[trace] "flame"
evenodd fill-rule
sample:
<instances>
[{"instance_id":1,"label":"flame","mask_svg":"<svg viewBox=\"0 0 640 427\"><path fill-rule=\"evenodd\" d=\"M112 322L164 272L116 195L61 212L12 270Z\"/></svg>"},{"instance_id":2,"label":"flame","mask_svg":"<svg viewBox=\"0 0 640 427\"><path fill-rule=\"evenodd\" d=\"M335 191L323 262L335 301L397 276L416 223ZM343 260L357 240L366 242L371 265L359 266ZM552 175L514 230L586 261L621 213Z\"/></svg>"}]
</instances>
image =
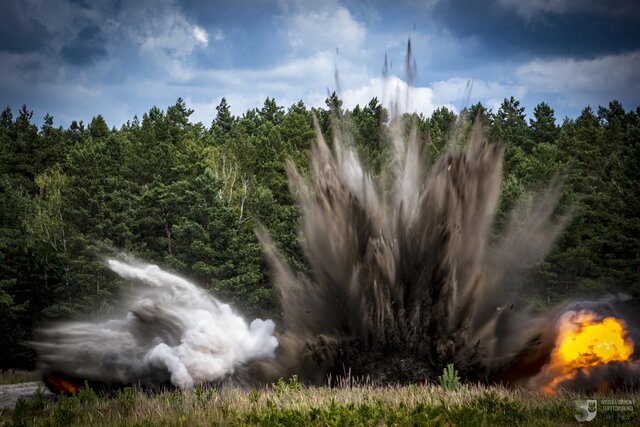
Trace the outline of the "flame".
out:
<instances>
[{"instance_id":1,"label":"flame","mask_svg":"<svg viewBox=\"0 0 640 427\"><path fill-rule=\"evenodd\" d=\"M587 370L592 367L609 363L629 360L633 352L633 343L626 331L626 325L623 320L612 317L599 318L596 314L588 310L583 310L579 312L571 311L562 315L558 323L558 334L555 346L548 364L543 368L542 375L549 382L541 389L547 394L553 394L557 385L574 377L579 370Z\"/></svg>"},{"instance_id":2,"label":"flame","mask_svg":"<svg viewBox=\"0 0 640 427\"><path fill-rule=\"evenodd\" d=\"M45 375L44 381L55 394L59 394L61 393L69 395L77 394L82 388L82 387L74 383L65 380L60 378L53 375Z\"/></svg>"}]
</instances>

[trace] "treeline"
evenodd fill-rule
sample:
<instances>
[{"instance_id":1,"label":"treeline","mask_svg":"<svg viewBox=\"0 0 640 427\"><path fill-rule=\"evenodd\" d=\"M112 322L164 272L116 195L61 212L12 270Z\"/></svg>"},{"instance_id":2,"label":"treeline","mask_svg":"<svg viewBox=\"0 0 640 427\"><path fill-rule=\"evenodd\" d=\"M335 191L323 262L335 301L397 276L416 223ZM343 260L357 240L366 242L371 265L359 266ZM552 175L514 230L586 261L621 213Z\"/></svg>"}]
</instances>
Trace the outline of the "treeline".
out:
<instances>
[{"instance_id":1,"label":"treeline","mask_svg":"<svg viewBox=\"0 0 640 427\"><path fill-rule=\"evenodd\" d=\"M328 139L338 126L349 135L365 163L379 176L389 152L389 114L375 98L367 105L345 110L335 93L327 99L327 109L309 109L301 102L286 109L268 98L262 107L234 117L223 98L210 127L188 121L192 112L181 99L165 111L155 108L117 128L110 128L100 114L87 125L75 121L67 128L57 127L49 114L40 129L32 123L32 113L23 105L15 118L8 107L0 117L0 368L31 368L35 356L25 344L42 321L80 317L86 313L109 314L126 284L106 269L102 258L123 251L170 268L209 288L214 294L249 316L277 316L277 303L254 229L262 223L294 266L305 269L297 228L299 212L289 194L284 165L289 158L302 170L308 170L309 149L314 139L314 115ZM623 291L640 296L640 178L640 108L627 113L616 100L595 112L587 107L577 119L567 119L558 127L552 110L545 102L537 106L530 121L517 100L510 98L494 114L476 103L462 117L479 117L486 124L489 141L505 143L505 176L497 227L515 201L545 187L555 174L563 181L562 207L573 209L573 219L548 260L534 268L527 287L532 301L544 305L575 294ZM453 112L441 107L429 117L415 115L405 118L416 126L433 159L445 149L448 140L460 139L469 129Z\"/></svg>"}]
</instances>

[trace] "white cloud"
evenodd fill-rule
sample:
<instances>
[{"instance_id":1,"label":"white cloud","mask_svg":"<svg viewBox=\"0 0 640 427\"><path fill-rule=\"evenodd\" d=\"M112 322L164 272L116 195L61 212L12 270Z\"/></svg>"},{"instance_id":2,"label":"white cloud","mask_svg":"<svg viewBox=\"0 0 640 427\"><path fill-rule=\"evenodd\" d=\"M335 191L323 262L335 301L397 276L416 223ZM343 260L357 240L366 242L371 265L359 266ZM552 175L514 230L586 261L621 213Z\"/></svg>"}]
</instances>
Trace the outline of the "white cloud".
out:
<instances>
[{"instance_id":1,"label":"white cloud","mask_svg":"<svg viewBox=\"0 0 640 427\"><path fill-rule=\"evenodd\" d=\"M287 30L287 36L290 47L297 51L306 52L322 50L327 51L333 51L337 48L340 52L351 53L357 53L365 40L367 33L365 26L354 18L348 9L334 2L327 2L322 4L321 9L313 9L312 4L304 4L300 7L285 8L289 10L282 19Z\"/></svg>"},{"instance_id":2,"label":"white cloud","mask_svg":"<svg viewBox=\"0 0 640 427\"><path fill-rule=\"evenodd\" d=\"M304 58L293 58L271 67L261 68L242 68L228 69L194 70L190 81L200 86L209 86L213 84L221 84L229 87L242 86L247 86L247 89L252 90L264 84L283 83L303 83L310 86L316 84L325 84L333 78L334 64L332 56L325 52L320 52Z\"/></svg>"},{"instance_id":3,"label":"white cloud","mask_svg":"<svg viewBox=\"0 0 640 427\"><path fill-rule=\"evenodd\" d=\"M279 105L289 106L301 99L308 106L322 106L326 97L325 89L333 86L334 60L328 52L319 52L304 58L293 58L275 66L256 69L225 69L193 71L186 90L197 95L186 98L194 112L193 120L208 124L216 113L215 109L224 95L234 114L240 115L253 108L261 106L267 97L275 98Z\"/></svg>"},{"instance_id":4,"label":"white cloud","mask_svg":"<svg viewBox=\"0 0 640 427\"><path fill-rule=\"evenodd\" d=\"M222 96L218 96L208 101L206 100L195 100L191 97L187 97L185 101L188 106L194 110L194 112L190 118L192 122L199 122L208 127L216 116L217 113L216 108L220 103ZM237 115L243 113L249 109L258 106L258 99L250 99L239 93L227 93L224 97L231 108L233 114Z\"/></svg>"},{"instance_id":5,"label":"white cloud","mask_svg":"<svg viewBox=\"0 0 640 427\"><path fill-rule=\"evenodd\" d=\"M215 115L215 109L224 95L230 105L233 113L239 115L249 109L261 106L266 97L275 97L279 105L288 106L302 99L308 107L325 107L324 102L327 96L327 90L331 91L333 76L333 63L330 55L326 53L319 53L311 57L302 59L294 59L272 68L256 69L233 69L209 71L201 75L195 76L195 80L202 88L198 98L187 98L189 104L195 111L193 119L208 124ZM466 96L465 91L468 79L460 77L434 82L431 86L409 87L405 81L394 75L387 78L372 77L366 71L355 68L352 73L359 75L358 79L350 78L339 95L343 100L345 108L351 109L358 105L365 106L374 96L386 107L391 110L397 109L401 112L418 112L428 116L437 108L444 106L454 111L459 111L464 105ZM468 103L480 102L496 111L505 97L514 96L521 98L525 96L527 90L522 86L518 85L476 80ZM350 63L345 63L346 67L355 67Z\"/></svg>"},{"instance_id":6,"label":"white cloud","mask_svg":"<svg viewBox=\"0 0 640 427\"><path fill-rule=\"evenodd\" d=\"M385 80L371 76L378 75L384 53L379 49L366 50L368 34L365 25L357 20L348 9L334 1L320 5L314 4L285 6L281 21L284 25L285 47L279 62L271 66L256 68L203 68L193 61L191 54L215 41L225 40L225 34L219 29L204 29L188 18L175 0L159 0L152 4L144 1L123 3L116 14L109 14L109 7L82 9L63 9L71 15L62 14L60 19L71 19L64 25L71 27L72 15L99 26L107 35L115 52L123 47L136 50L149 71L106 84L90 79L98 74L108 75L109 60L104 60L95 70L87 71L86 78L78 80L77 76L65 75L65 67L47 67L59 75L50 79L61 87L86 82L103 92L100 104L111 103L121 105L116 100L120 97L134 99L137 105L167 105L181 95L195 111L192 119L209 124L222 97L226 97L234 114L242 114L248 109L261 106L266 97L274 97L280 105L288 106L300 100L310 107L323 107L327 93L339 88L346 107L353 108L357 103L366 104L375 96L389 105L396 92L406 94L406 83L395 77ZM412 88L412 96L398 103L403 110L418 111L428 114L439 105L431 88ZM380 65L371 70L370 52L379 57ZM124 66L122 55L113 58L115 68ZM96 102L98 95L86 96ZM117 120L123 117L121 109L117 115ZM399 38L388 34L388 40ZM69 5L68 1L61 0L64 5Z\"/></svg>"},{"instance_id":7,"label":"white cloud","mask_svg":"<svg viewBox=\"0 0 640 427\"><path fill-rule=\"evenodd\" d=\"M496 111L504 99L512 96L521 99L526 95L527 91L523 85L505 84L491 81L473 80L471 91L467 96L468 85L472 80L468 78L457 77L435 82L428 86L408 87L406 82L396 76L392 76L387 79L379 78L370 79L366 84L345 90L342 95L345 107L352 108L358 104L362 106L369 102L373 97L377 97L385 107L390 108L397 107L400 112L413 112L422 113L428 116L437 108L444 107L457 112L464 107L478 102Z\"/></svg>"},{"instance_id":8,"label":"white cloud","mask_svg":"<svg viewBox=\"0 0 640 427\"><path fill-rule=\"evenodd\" d=\"M202 28L196 25L197 26L193 26L193 34L195 38L199 44L205 47L208 45L209 39L207 32Z\"/></svg>"},{"instance_id":9,"label":"white cloud","mask_svg":"<svg viewBox=\"0 0 640 427\"><path fill-rule=\"evenodd\" d=\"M456 110L479 101L496 112L505 97L514 96L525 103L540 99L562 104L569 111L575 111L587 104L606 101L612 95L624 101L624 97L616 94L635 88L640 94L640 51L585 60L571 59L534 60L523 64L505 63L485 64L473 69L473 89L467 99L466 88L471 70L447 74L451 63L464 71L464 58L478 46L476 38L457 39L444 28L430 28L429 32L414 31L410 36L417 56L419 78L429 77L432 82L410 90L401 78L408 33L368 31L356 7L350 10L333 0L323 4L316 2L285 4L277 20L282 30L274 29L273 42L279 42L280 53L269 66L255 66L251 57L232 62L246 64L238 68L221 68L219 60L205 69L201 55L192 55L203 48L229 48L233 57L234 31L225 34L220 28L201 27L183 11L177 0L124 2L120 8L105 6L110 0L88 8L72 7L70 0L52 0L33 10L41 21L46 13L53 14L47 25L53 36L52 55L0 53L0 72L7 77L0 83L3 93L28 92L26 88L36 86L39 94L51 100L47 106L50 112L68 111L56 117L81 119L99 113L109 117L109 124L117 125L154 105L165 107L182 96L195 111L192 119L209 125L222 96L226 97L235 115L262 105L266 97L274 97L279 105L289 106L301 99L309 107L323 107L328 92L338 90L346 108L367 104L375 96L389 109L393 103L403 111L415 111L428 115L441 105ZM93 66L79 69L65 65L55 53L85 25L98 25L109 42L109 55ZM521 8L520 13L565 13L575 6L571 0L544 1L536 0L524 7L511 0L496 0L504 7ZM394 66L388 79L380 77L385 52ZM62 109L55 103L72 104Z\"/></svg>"},{"instance_id":10,"label":"white cloud","mask_svg":"<svg viewBox=\"0 0 640 427\"><path fill-rule=\"evenodd\" d=\"M454 77L449 79L433 83L434 99L437 103L444 104L449 103L455 105L460 109L480 101L485 106L496 111L505 98L512 96L518 99L524 98L527 94L527 90L526 86L519 84L502 83L494 81L489 81L460 77Z\"/></svg>"},{"instance_id":11,"label":"white cloud","mask_svg":"<svg viewBox=\"0 0 640 427\"><path fill-rule=\"evenodd\" d=\"M131 38L138 42L143 51L163 52L172 57L180 58L188 56L198 47L206 47L208 43L208 34L200 27L190 22L173 1L160 2L152 13L146 9L133 6L122 15L123 19L135 21L125 26L128 30Z\"/></svg>"},{"instance_id":12,"label":"white cloud","mask_svg":"<svg viewBox=\"0 0 640 427\"><path fill-rule=\"evenodd\" d=\"M170 81L180 82L188 79L193 75L194 62L193 53L198 49L208 48L210 39L218 41L225 39L221 29L215 29L212 35L187 17L177 0L144 0L115 4L117 0L108 0L92 3L87 6L80 6L68 0L56 0L46 1L24 0L30 2L29 6L35 17L47 27L50 37L47 44L47 51L34 58L25 55L17 60L10 60L17 70L29 61L37 65L28 67L28 77L39 84L43 82L77 84L89 81L98 86L118 73L120 79L139 78L139 64L144 62L147 67L143 74L158 76ZM104 47L108 54L102 57L93 66L73 67L61 60L59 53L62 48L77 37L79 32L88 27L98 27L101 38L107 41ZM0 53L0 60L4 60L4 54ZM21 71L13 71L22 75Z\"/></svg>"},{"instance_id":13,"label":"white cloud","mask_svg":"<svg viewBox=\"0 0 640 427\"><path fill-rule=\"evenodd\" d=\"M50 43L56 49L75 36L80 29L89 24L97 26L108 35L112 41L132 41L144 49L169 50L176 56L189 55L196 47L208 47L209 37L206 30L192 22L187 18L177 0L146 0L118 2L117 0L107 0L99 2L91 2L89 6L79 6L69 0L51 0L47 1L27 0L30 4L29 8L37 19L47 28L52 36ZM225 37L221 30L216 30L214 40L221 40Z\"/></svg>"},{"instance_id":14,"label":"white cloud","mask_svg":"<svg viewBox=\"0 0 640 427\"><path fill-rule=\"evenodd\" d=\"M600 92L616 93L634 87L640 92L640 50L628 53L616 55L607 55L592 59L583 59L563 58L546 60L538 59L519 66L515 72L520 82L538 91L552 93L567 93L571 91Z\"/></svg>"}]
</instances>

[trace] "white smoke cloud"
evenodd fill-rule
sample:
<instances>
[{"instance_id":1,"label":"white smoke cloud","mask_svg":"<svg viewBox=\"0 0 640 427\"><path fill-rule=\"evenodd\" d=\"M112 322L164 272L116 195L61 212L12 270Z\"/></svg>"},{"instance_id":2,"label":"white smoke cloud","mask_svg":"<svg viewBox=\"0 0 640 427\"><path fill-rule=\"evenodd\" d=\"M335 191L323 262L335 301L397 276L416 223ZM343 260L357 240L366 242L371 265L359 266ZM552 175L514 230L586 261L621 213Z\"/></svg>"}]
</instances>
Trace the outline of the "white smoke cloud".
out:
<instances>
[{"instance_id":1,"label":"white smoke cloud","mask_svg":"<svg viewBox=\"0 0 640 427\"><path fill-rule=\"evenodd\" d=\"M179 387L188 388L196 384L219 379L233 372L235 366L250 360L274 357L274 351L278 344L273 334L275 326L271 320L263 321L257 318L248 327L243 318L234 313L229 305L219 302L202 289L184 279L164 271L154 265L144 265L136 266L115 260L109 260L109 267L122 277L137 280L158 288L162 293L155 294L155 299L144 303L166 308L179 318L183 326L183 332L178 345L170 345L164 342L160 342L146 353L145 360L156 366L167 368L171 374L171 382Z\"/></svg>"},{"instance_id":2,"label":"white smoke cloud","mask_svg":"<svg viewBox=\"0 0 640 427\"><path fill-rule=\"evenodd\" d=\"M140 285L140 290L130 299L124 302L128 311L126 317L102 322L78 322L54 326L42 331L44 339L35 343L44 370L97 381L126 383L153 382L164 371L172 384L181 388L189 388L197 384L220 380L233 373L238 366L257 359L274 358L278 342L274 335L274 321L257 319L249 324L226 304L220 302L203 289L184 279L165 271L154 265L142 264L131 264L115 260L108 260L109 267L120 276Z\"/></svg>"}]
</instances>

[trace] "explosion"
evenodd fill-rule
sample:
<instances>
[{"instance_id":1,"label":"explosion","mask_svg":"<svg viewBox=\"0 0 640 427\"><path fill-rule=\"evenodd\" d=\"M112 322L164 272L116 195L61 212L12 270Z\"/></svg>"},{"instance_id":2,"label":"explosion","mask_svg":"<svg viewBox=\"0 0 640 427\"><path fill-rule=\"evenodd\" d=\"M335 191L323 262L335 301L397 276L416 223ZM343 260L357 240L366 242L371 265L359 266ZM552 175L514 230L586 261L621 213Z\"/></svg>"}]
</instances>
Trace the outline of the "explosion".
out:
<instances>
[{"instance_id":1,"label":"explosion","mask_svg":"<svg viewBox=\"0 0 640 427\"><path fill-rule=\"evenodd\" d=\"M267 384L296 374L306 384L325 385L328 378L346 375L370 379L374 384L434 382L445 365L453 363L464 381L531 387L551 394L557 387L581 390L600 388L603 382L614 387L637 387L640 382L640 365L631 358L637 329L628 329L623 319L635 319L630 315L616 315L622 300L611 298L597 302L568 303L534 315L520 297L526 271L532 263L543 259L567 219L553 220L559 192L553 187L538 197L517 206L497 242L490 239L500 192L503 147L485 141L480 123L470 128L465 150L454 144L427 170L424 149L415 132L406 140L398 118L391 124L395 155L390 162L390 182L377 183L359 160L354 148L336 131L331 149L319 131L311 154L312 174L308 178L288 164L289 184L302 209L301 231L308 268L307 274L291 270L264 230L258 230L280 294L283 322L274 334L274 322L256 319L249 325L233 310L193 284L155 266L111 260L108 265L115 273L138 284L137 290L123 303L128 314L113 320L54 325L42 330L34 345L39 354L40 369L51 378L61 378L72 384L142 385L153 388L168 385L184 388L231 379L250 385Z\"/></svg>"},{"instance_id":2,"label":"explosion","mask_svg":"<svg viewBox=\"0 0 640 427\"><path fill-rule=\"evenodd\" d=\"M544 378L550 378L549 383L543 387L543 391L548 394L553 394L557 386L563 382L574 378L579 370L586 371L587 375L590 368L615 362L621 362L629 360L634 352L633 343L627 333L625 321L611 317L599 319L596 314L588 310L583 310L579 312L570 311L563 314L559 320L557 341L550 360L541 373Z\"/></svg>"}]
</instances>

